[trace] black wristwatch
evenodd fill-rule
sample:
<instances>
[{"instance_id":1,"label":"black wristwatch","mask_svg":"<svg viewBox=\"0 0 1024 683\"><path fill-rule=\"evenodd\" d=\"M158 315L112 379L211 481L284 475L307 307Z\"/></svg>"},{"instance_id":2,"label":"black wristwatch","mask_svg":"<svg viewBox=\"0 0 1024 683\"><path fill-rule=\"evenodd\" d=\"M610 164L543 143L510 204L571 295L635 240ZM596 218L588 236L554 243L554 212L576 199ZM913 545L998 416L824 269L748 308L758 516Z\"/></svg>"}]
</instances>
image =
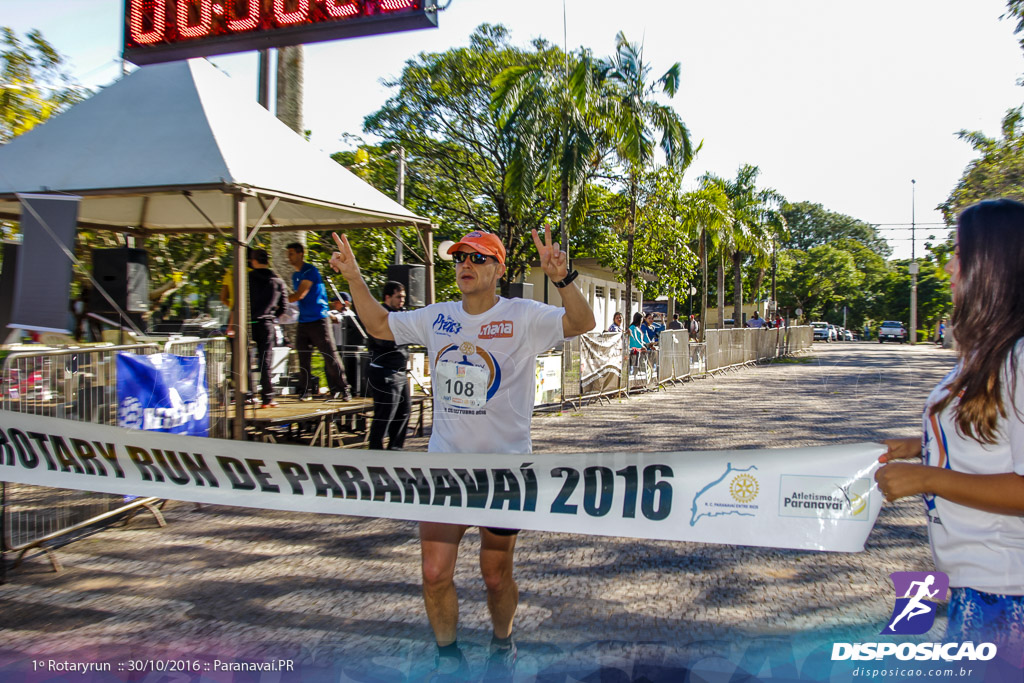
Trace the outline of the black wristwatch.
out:
<instances>
[{"instance_id":1,"label":"black wristwatch","mask_svg":"<svg viewBox=\"0 0 1024 683\"><path fill-rule=\"evenodd\" d=\"M578 276L579 274L577 270L574 270L569 273L561 280L557 282L553 282L554 286L560 289L565 287L572 283Z\"/></svg>"}]
</instances>

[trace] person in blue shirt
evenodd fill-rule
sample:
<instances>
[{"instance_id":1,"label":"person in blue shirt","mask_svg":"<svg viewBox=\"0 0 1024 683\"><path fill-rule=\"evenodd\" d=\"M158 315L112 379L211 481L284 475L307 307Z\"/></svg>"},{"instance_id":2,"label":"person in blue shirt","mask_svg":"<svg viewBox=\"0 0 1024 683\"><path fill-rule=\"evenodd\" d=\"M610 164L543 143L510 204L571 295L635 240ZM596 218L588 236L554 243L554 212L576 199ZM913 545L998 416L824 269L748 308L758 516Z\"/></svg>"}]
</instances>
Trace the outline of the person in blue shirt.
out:
<instances>
[{"instance_id":1,"label":"person in blue shirt","mask_svg":"<svg viewBox=\"0 0 1024 683\"><path fill-rule=\"evenodd\" d=\"M630 364L632 366L638 365L641 359L648 351L654 347L654 344L643 328L644 316L638 312L634 314L631 325L629 327L629 342Z\"/></svg>"},{"instance_id":2,"label":"person in blue shirt","mask_svg":"<svg viewBox=\"0 0 1024 683\"><path fill-rule=\"evenodd\" d=\"M297 242L287 245L288 261L295 271L292 276L293 293L289 295L288 301L298 303L299 311L295 348L298 353L301 379L297 389L300 400L308 401L313 398L310 386L312 353L315 347L323 356L329 391L327 395L328 400L347 401L351 399L351 394L331 332L328 315L329 307L327 293L319 270L311 264L304 261L304 245Z\"/></svg>"},{"instance_id":3,"label":"person in blue shirt","mask_svg":"<svg viewBox=\"0 0 1024 683\"><path fill-rule=\"evenodd\" d=\"M646 342L652 345L656 343L660 334L660 331L658 327L654 322L653 313L648 312L643 315L641 327L640 328L646 338Z\"/></svg>"}]
</instances>

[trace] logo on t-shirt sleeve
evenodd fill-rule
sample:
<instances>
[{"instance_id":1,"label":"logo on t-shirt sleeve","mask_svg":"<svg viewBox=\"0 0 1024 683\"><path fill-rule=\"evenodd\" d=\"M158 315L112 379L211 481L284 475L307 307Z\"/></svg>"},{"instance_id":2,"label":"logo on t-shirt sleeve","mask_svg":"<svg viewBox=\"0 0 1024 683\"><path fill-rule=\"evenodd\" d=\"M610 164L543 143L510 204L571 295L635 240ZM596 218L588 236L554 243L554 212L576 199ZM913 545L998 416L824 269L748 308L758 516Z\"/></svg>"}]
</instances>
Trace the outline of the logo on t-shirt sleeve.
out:
<instances>
[{"instance_id":1,"label":"logo on t-shirt sleeve","mask_svg":"<svg viewBox=\"0 0 1024 683\"><path fill-rule=\"evenodd\" d=\"M487 323L481 326L479 337L481 339L508 338L513 336L513 321L504 320Z\"/></svg>"}]
</instances>

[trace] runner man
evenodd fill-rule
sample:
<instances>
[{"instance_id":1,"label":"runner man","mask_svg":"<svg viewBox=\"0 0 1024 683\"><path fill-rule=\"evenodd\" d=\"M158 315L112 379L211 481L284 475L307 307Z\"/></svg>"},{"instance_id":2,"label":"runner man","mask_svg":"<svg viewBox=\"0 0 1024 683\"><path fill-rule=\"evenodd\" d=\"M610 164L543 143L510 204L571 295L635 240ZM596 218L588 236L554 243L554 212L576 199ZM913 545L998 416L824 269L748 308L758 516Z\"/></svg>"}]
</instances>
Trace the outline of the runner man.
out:
<instances>
[{"instance_id":1,"label":"runner man","mask_svg":"<svg viewBox=\"0 0 1024 683\"><path fill-rule=\"evenodd\" d=\"M448 249L455 262L457 285L462 295L461 302L437 303L415 311L389 312L376 301L365 284L346 237L333 235L339 250L332 255L330 265L347 279L356 309L370 336L403 344L426 345L432 365L433 425L428 451L448 453L531 453L530 425L535 391L535 357L566 339L594 329L595 317L582 292L572 282L578 273L568 273L566 253L552 239L549 225L543 243L534 229L533 234L542 269L560 291L564 309L525 299L506 299L496 295L496 287L505 270L506 247L495 234L475 230ZM467 665L456 641L458 609L454 575L459 545L469 525L422 522L420 528L423 592L426 611L439 649L435 662L438 674L466 675ZM513 558L517 529L480 528L481 542L480 563L493 630L486 678L512 675L517 651L512 640L513 621L518 601L518 588L513 576Z\"/></svg>"}]
</instances>

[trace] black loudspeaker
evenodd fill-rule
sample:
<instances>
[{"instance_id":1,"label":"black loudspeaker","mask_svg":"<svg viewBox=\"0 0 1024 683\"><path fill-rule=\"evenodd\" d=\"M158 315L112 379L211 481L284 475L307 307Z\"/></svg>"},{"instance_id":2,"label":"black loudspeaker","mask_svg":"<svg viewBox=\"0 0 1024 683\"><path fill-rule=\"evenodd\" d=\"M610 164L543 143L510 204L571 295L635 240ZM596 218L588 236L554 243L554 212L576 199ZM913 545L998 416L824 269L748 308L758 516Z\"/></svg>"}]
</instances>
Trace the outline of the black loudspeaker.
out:
<instances>
[{"instance_id":1,"label":"black loudspeaker","mask_svg":"<svg viewBox=\"0 0 1024 683\"><path fill-rule=\"evenodd\" d=\"M533 283L510 283L509 288L509 297L514 298L533 299Z\"/></svg>"},{"instance_id":2,"label":"black loudspeaker","mask_svg":"<svg viewBox=\"0 0 1024 683\"><path fill-rule=\"evenodd\" d=\"M387 278L402 284L406 292L406 308L418 308L426 305L425 281L425 266L412 264L388 265Z\"/></svg>"},{"instance_id":3,"label":"black loudspeaker","mask_svg":"<svg viewBox=\"0 0 1024 683\"><path fill-rule=\"evenodd\" d=\"M93 274L96 281L123 311L130 313L141 313L149 310L149 281L147 253L143 250L124 247L112 249L92 249ZM104 296L93 287L91 294L89 305L92 312L116 314L116 312Z\"/></svg>"},{"instance_id":4,"label":"black loudspeaker","mask_svg":"<svg viewBox=\"0 0 1024 683\"><path fill-rule=\"evenodd\" d=\"M16 278L19 244L11 242L3 242L3 264L0 273L0 339L6 337L8 332L7 325L11 320Z\"/></svg>"}]
</instances>

